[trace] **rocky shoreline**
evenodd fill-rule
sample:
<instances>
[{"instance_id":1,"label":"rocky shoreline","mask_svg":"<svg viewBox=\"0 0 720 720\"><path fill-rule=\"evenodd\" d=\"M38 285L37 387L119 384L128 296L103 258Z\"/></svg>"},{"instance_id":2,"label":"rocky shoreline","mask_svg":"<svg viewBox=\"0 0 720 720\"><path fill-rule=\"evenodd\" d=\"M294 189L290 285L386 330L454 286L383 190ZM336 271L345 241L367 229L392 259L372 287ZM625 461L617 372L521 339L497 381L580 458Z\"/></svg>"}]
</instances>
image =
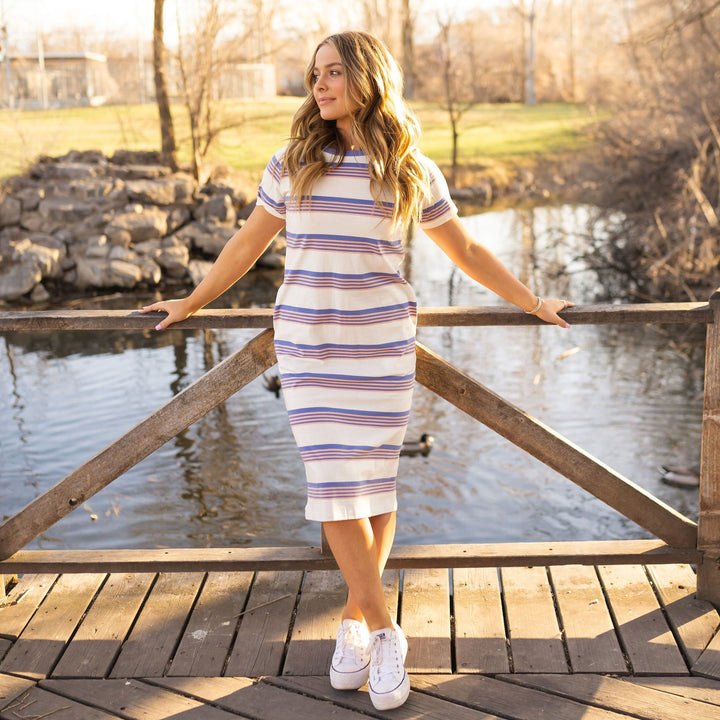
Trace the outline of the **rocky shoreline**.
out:
<instances>
[{"instance_id":1,"label":"rocky shoreline","mask_svg":"<svg viewBox=\"0 0 720 720\"><path fill-rule=\"evenodd\" d=\"M5 179L0 187L0 304L13 306L53 302L69 295L92 294L113 289L140 291L172 285L193 286L200 282L226 242L245 221L255 204L232 181L230 172L216 172L210 181L200 186L187 172L175 172L160 163L159 153L119 151L108 157L98 151L73 151L58 158L41 157L25 175ZM279 268L283 267L285 238L280 234L256 264L260 267Z\"/></svg>"}]
</instances>

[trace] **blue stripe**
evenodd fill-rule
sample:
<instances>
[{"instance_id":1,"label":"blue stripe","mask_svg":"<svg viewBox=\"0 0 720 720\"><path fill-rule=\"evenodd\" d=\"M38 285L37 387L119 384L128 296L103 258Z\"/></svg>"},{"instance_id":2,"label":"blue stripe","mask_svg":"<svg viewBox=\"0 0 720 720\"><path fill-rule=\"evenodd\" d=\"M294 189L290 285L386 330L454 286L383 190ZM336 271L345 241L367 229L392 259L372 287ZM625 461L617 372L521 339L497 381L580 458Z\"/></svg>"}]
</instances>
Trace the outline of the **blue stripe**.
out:
<instances>
[{"instance_id":1,"label":"blue stripe","mask_svg":"<svg viewBox=\"0 0 720 720\"><path fill-rule=\"evenodd\" d=\"M363 359L387 357L400 357L415 353L415 338L393 342L374 345L346 345L329 343L317 345L298 344L275 338L275 345L276 354L294 357L300 357L316 359L345 358Z\"/></svg>"},{"instance_id":2,"label":"blue stripe","mask_svg":"<svg viewBox=\"0 0 720 720\"><path fill-rule=\"evenodd\" d=\"M346 325L369 325L378 324L415 317L417 310L415 301L395 305L347 311L339 310L333 308L323 309L317 309L305 308L287 305L276 305L274 311L274 320L293 322L309 325L329 324Z\"/></svg>"},{"instance_id":3,"label":"blue stripe","mask_svg":"<svg viewBox=\"0 0 720 720\"><path fill-rule=\"evenodd\" d=\"M440 217L451 209L450 203L444 198L443 198L428 208L423 209L421 217L421 222L428 222L436 219Z\"/></svg>"},{"instance_id":4,"label":"blue stripe","mask_svg":"<svg viewBox=\"0 0 720 720\"><path fill-rule=\"evenodd\" d=\"M286 214L286 205L282 202L276 202L264 191L262 187L259 187L258 192L258 199L270 207L274 209L279 213Z\"/></svg>"},{"instance_id":5,"label":"blue stripe","mask_svg":"<svg viewBox=\"0 0 720 720\"><path fill-rule=\"evenodd\" d=\"M308 497L318 499L355 498L384 493L394 493L396 485L396 478L384 478L372 479L354 482L317 483L307 482Z\"/></svg>"},{"instance_id":6,"label":"blue stripe","mask_svg":"<svg viewBox=\"0 0 720 720\"><path fill-rule=\"evenodd\" d=\"M398 273L380 273L344 274L329 272L317 272L301 270L289 270L285 272L284 282L287 284L313 288L328 288L354 290L361 289L370 289L395 284L406 284Z\"/></svg>"},{"instance_id":7,"label":"blue stripe","mask_svg":"<svg viewBox=\"0 0 720 720\"><path fill-rule=\"evenodd\" d=\"M400 445L362 446L357 446L337 444L324 444L309 446L300 446L299 449L302 459L306 462L336 460L391 460L399 458Z\"/></svg>"},{"instance_id":8,"label":"blue stripe","mask_svg":"<svg viewBox=\"0 0 720 720\"><path fill-rule=\"evenodd\" d=\"M321 387L365 391L388 392L400 392L410 390L414 387L415 379L414 373L402 376L357 376L307 373L286 373L281 376L282 388Z\"/></svg>"},{"instance_id":9,"label":"blue stripe","mask_svg":"<svg viewBox=\"0 0 720 720\"><path fill-rule=\"evenodd\" d=\"M390 242L367 237L336 234L298 234L287 232L286 236L288 248L304 250L319 250L377 254L381 255L390 254L403 254L404 250L400 241Z\"/></svg>"},{"instance_id":10,"label":"blue stripe","mask_svg":"<svg viewBox=\"0 0 720 720\"><path fill-rule=\"evenodd\" d=\"M376 202L373 198L369 200L349 197L340 197L313 195L309 200L306 196L301 199L295 198L289 199L288 208L293 211L320 212L339 214L348 214L388 218L392 217L394 204L389 202Z\"/></svg>"},{"instance_id":11,"label":"blue stripe","mask_svg":"<svg viewBox=\"0 0 720 720\"><path fill-rule=\"evenodd\" d=\"M407 423L409 416L409 411L399 412L379 412L327 407L310 407L287 411L289 419L291 425L326 423L383 428L404 427Z\"/></svg>"}]
</instances>

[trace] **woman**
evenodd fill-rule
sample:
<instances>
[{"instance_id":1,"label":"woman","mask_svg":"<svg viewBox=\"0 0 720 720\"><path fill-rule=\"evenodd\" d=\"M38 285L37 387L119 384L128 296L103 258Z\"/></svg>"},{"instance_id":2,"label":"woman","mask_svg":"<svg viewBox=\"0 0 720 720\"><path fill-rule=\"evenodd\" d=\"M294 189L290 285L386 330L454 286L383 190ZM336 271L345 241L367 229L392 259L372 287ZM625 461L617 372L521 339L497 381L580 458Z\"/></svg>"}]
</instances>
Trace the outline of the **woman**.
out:
<instances>
[{"instance_id":1,"label":"woman","mask_svg":"<svg viewBox=\"0 0 720 720\"><path fill-rule=\"evenodd\" d=\"M309 95L294 117L289 144L269 162L259 189L257 205L243 227L228 242L205 279L187 298L160 302L144 307L141 312L166 311L158 330L187 317L218 296L246 273L283 226L287 236L286 271L274 309L275 346L289 419L306 469L308 492L306 516L322 523L329 544L349 589L330 670L331 685L338 689L358 689L368 682L371 701L381 711L397 707L406 701L410 685L404 665L408 642L385 608L381 576L394 539L398 458L409 416L415 369L416 300L412 290L399 273L405 236L416 222L462 270L506 300L548 322L569 327L556 313L572 303L538 298L465 231L438 167L417 151L418 125L402 100L402 77L398 66L382 43L363 32L345 32L328 37L317 47L306 74Z\"/></svg>"}]
</instances>

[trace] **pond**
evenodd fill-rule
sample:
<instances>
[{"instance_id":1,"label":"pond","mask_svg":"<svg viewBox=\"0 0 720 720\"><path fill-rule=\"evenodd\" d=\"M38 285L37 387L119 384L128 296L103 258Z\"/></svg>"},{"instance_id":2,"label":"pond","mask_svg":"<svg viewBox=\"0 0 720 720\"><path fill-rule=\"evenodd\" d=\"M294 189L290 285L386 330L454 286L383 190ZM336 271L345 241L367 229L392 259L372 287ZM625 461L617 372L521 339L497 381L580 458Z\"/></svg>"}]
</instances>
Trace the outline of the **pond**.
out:
<instances>
[{"instance_id":1,"label":"pond","mask_svg":"<svg viewBox=\"0 0 720 720\"><path fill-rule=\"evenodd\" d=\"M664 326L576 326L568 330L547 326L419 328L418 339L450 362L689 517L697 519L697 491L665 486L657 468L662 464L693 466L699 459L703 374L703 327ZM283 402L258 378L36 539L29 547L45 549L307 545L319 543L319 526L304 519L305 488L303 468L289 428ZM0 495L3 517L8 517L113 441L254 336L255 330L171 331L160 333L79 332L0 335L0 422ZM401 457L397 542L404 544L647 538L649 533L421 386L416 387L407 440L431 433L435 442L428 457ZM469 229L539 294L570 298L579 304L592 302L600 289L580 259L589 207L566 206L489 212L463 218ZM457 271L429 239L419 233L408 252L405 271L423 306L503 304L501 300ZM218 304L271 304L280 275L267 272L250 276ZM148 298L122 297L88 301L74 307L135 308Z\"/></svg>"}]
</instances>

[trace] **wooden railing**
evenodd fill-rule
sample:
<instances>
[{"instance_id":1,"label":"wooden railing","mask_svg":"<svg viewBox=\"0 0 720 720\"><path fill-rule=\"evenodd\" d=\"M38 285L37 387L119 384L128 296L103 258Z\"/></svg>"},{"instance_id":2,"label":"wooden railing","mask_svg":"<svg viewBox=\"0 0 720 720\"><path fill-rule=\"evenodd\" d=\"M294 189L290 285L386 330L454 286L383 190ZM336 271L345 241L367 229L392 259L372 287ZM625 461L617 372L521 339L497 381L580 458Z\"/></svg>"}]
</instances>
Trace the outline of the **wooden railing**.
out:
<instances>
[{"instance_id":1,"label":"wooden railing","mask_svg":"<svg viewBox=\"0 0 720 720\"><path fill-rule=\"evenodd\" d=\"M483 545L401 546L394 548L388 567L441 567L563 564L690 562L698 566L698 595L720 606L720 291L706 303L577 306L565 312L569 322L577 324L703 324L707 326L705 388L703 413L698 524L686 517L458 369L421 344L417 345L417 381L520 447L656 536L659 540L638 540L573 543L516 543ZM332 568L333 560L320 548L258 548L101 551L26 551L24 546L118 477L275 364L271 309L239 310L205 310L174 326L179 329L258 328L264 331L117 440L54 485L0 525L0 572L53 571L60 572L170 570L233 568ZM0 312L0 331L149 330L158 319L128 311ZM537 325L540 320L515 310L497 307L446 307L419 309L419 326Z\"/></svg>"}]
</instances>

